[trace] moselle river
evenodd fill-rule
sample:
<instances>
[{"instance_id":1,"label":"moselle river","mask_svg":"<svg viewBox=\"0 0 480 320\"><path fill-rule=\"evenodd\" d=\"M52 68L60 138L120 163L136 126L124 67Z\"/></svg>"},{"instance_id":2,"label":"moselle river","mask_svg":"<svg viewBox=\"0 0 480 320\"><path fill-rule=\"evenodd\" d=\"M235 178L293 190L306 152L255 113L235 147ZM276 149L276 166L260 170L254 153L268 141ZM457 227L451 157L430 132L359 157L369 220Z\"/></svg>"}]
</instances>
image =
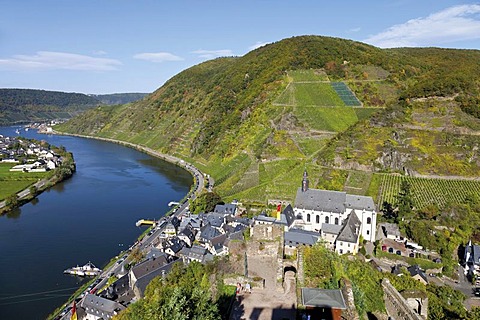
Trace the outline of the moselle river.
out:
<instances>
[{"instance_id":1,"label":"moselle river","mask_svg":"<svg viewBox=\"0 0 480 320\"><path fill-rule=\"evenodd\" d=\"M53 310L61 305L86 279L63 274L64 269L90 261L101 268L113 257L136 241L143 229L135 226L135 222L141 218L158 218L168 211L168 202L177 201L184 197L193 183L193 179L188 172L174 165L132 149L112 143L77 137L39 134L31 129L27 132L21 127L0 127L0 134L7 136L16 136L15 129L20 129L20 136L42 140L56 146L63 146L74 155L77 171L70 179L53 187L39 195L35 200L6 215L0 217L0 319L45 319Z\"/></svg>"}]
</instances>

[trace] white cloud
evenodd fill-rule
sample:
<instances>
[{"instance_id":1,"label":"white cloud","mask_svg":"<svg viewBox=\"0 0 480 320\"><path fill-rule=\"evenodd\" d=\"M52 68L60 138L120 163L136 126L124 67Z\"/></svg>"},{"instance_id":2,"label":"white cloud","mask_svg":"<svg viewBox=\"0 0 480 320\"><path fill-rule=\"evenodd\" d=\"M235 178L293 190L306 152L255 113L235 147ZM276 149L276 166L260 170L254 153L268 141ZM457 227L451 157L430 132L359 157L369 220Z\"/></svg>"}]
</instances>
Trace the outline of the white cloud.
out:
<instances>
[{"instance_id":1,"label":"white cloud","mask_svg":"<svg viewBox=\"0 0 480 320\"><path fill-rule=\"evenodd\" d=\"M249 47L249 51L251 51L266 45L270 43L271 42L261 42L257 41L255 44Z\"/></svg>"},{"instance_id":2,"label":"white cloud","mask_svg":"<svg viewBox=\"0 0 480 320\"><path fill-rule=\"evenodd\" d=\"M199 57L209 59L211 59L219 57L232 56L234 55L232 51L228 49L225 49L221 50L198 50L190 52L199 55Z\"/></svg>"},{"instance_id":3,"label":"white cloud","mask_svg":"<svg viewBox=\"0 0 480 320\"><path fill-rule=\"evenodd\" d=\"M98 51L94 51L93 54L97 55L101 55L102 56L107 54L107 52L102 50L96 50Z\"/></svg>"},{"instance_id":4,"label":"white cloud","mask_svg":"<svg viewBox=\"0 0 480 320\"><path fill-rule=\"evenodd\" d=\"M360 27L356 27L356 28L349 29L348 32L350 32L355 33L360 31L362 29Z\"/></svg>"},{"instance_id":5,"label":"white cloud","mask_svg":"<svg viewBox=\"0 0 480 320\"><path fill-rule=\"evenodd\" d=\"M76 54L60 52L39 51L34 55L16 55L11 58L5 59L0 59L0 68L14 70L54 70L58 69L71 70L94 71L106 71L117 70L117 67L122 64L120 61L114 59L100 58Z\"/></svg>"},{"instance_id":6,"label":"white cloud","mask_svg":"<svg viewBox=\"0 0 480 320\"><path fill-rule=\"evenodd\" d=\"M185 59L167 52L158 52L156 53L141 53L134 55L134 59L138 59L152 62L159 63L167 61L180 61Z\"/></svg>"},{"instance_id":7,"label":"white cloud","mask_svg":"<svg viewBox=\"0 0 480 320\"><path fill-rule=\"evenodd\" d=\"M456 41L480 39L480 5L478 4L469 4L450 7L444 10L432 14L427 17L414 19L408 21L403 24L395 25L380 33L369 37L364 42L377 46L387 48L392 47L435 46Z\"/></svg>"}]
</instances>

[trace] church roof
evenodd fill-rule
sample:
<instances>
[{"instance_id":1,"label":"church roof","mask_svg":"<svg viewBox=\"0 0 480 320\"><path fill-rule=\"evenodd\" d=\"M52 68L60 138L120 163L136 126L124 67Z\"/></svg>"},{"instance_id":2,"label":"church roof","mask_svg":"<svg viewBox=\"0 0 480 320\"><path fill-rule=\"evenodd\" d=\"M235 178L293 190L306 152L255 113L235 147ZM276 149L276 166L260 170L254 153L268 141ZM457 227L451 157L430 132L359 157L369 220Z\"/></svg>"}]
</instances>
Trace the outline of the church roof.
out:
<instances>
[{"instance_id":1,"label":"church roof","mask_svg":"<svg viewBox=\"0 0 480 320\"><path fill-rule=\"evenodd\" d=\"M295 203L296 208L319 211L341 213L345 213L345 207L347 193L343 192L325 190L311 189L307 189L306 191L302 191L302 188L298 188Z\"/></svg>"},{"instance_id":2,"label":"church roof","mask_svg":"<svg viewBox=\"0 0 480 320\"><path fill-rule=\"evenodd\" d=\"M374 211L375 207L374 202L372 197L356 195L352 195L348 194L346 196L346 204L347 208L352 208L352 209Z\"/></svg>"}]
</instances>

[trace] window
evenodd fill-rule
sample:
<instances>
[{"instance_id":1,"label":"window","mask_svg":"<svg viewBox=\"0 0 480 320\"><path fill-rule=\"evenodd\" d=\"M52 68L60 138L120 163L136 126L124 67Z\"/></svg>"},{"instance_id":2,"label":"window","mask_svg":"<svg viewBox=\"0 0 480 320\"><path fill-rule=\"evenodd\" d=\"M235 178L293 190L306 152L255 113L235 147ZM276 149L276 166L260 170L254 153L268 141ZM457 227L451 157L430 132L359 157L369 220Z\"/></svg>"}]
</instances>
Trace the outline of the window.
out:
<instances>
[{"instance_id":1,"label":"window","mask_svg":"<svg viewBox=\"0 0 480 320\"><path fill-rule=\"evenodd\" d=\"M316 223L319 224L320 218L320 216L318 215L316 215Z\"/></svg>"},{"instance_id":2,"label":"window","mask_svg":"<svg viewBox=\"0 0 480 320\"><path fill-rule=\"evenodd\" d=\"M325 223L329 223L329 218L327 215L325 218Z\"/></svg>"},{"instance_id":3,"label":"window","mask_svg":"<svg viewBox=\"0 0 480 320\"><path fill-rule=\"evenodd\" d=\"M369 216L367 219L367 224L371 224L371 219Z\"/></svg>"},{"instance_id":4,"label":"window","mask_svg":"<svg viewBox=\"0 0 480 320\"><path fill-rule=\"evenodd\" d=\"M310 214L307 214L307 222L310 222Z\"/></svg>"},{"instance_id":5,"label":"window","mask_svg":"<svg viewBox=\"0 0 480 320\"><path fill-rule=\"evenodd\" d=\"M340 254L343 254L343 250L341 249L339 250Z\"/></svg>"},{"instance_id":6,"label":"window","mask_svg":"<svg viewBox=\"0 0 480 320\"><path fill-rule=\"evenodd\" d=\"M367 230L366 233L368 236L370 234L370 230Z\"/></svg>"},{"instance_id":7,"label":"window","mask_svg":"<svg viewBox=\"0 0 480 320\"><path fill-rule=\"evenodd\" d=\"M349 244L348 242L347 247L350 247L350 243Z\"/></svg>"},{"instance_id":8,"label":"window","mask_svg":"<svg viewBox=\"0 0 480 320\"><path fill-rule=\"evenodd\" d=\"M339 220L337 216L335 219L335 224L338 225L339 224Z\"/></svg>"}]
</instances>

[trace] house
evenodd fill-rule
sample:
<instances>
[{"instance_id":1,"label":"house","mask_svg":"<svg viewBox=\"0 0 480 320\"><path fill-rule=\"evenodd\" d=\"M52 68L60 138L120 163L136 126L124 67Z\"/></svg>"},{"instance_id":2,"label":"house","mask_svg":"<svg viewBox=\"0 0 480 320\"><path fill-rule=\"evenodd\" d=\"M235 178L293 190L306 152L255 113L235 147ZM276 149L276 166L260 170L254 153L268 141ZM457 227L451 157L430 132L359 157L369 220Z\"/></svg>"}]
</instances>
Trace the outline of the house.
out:
<instances>
[{"instance_id":1,"label":"house","mask_svg":"<svg viewBox=\"0 0 480 320\"><path fill-rule=\"evenodd\" d=\"M209 224L205 224L200 230L199 237L198 235L198 240L203 243L207 243L212 239L222 234L218 229L213 227Z\"/></svg>"},{"instance_id":2,"label":"house","mask_svg":"<svg viewBox=\"0 0 480 320\"><path fill-rule=\"evenodd\" d=\"M213 260L213 255L204 247L198 245L194 245L190 248L188 248L184 247L182 250L180 255L183 260L183 262L187 264L193 261L196 261L202 263L202 264L207 262Z\"/></svg>"},{"instance_id":3,"label":"house","mask_svg":"<svg viewBox=\"0 0 480 320\"><path fill-rule=\"evenodd\" d=\"M350 195L344 192L313 189L309 188L308 174L305 170L303 177L302 186L298 188L293 209L295 217L300 217L306 230L321 232L322 224L328 224L343 225L349 216L354 214L360 223L359 230L359 234L366 240L371 242L375 241L376 227L376 212L375 205L372 198L364 196Z\"/></svg>"},{"instance_id":4,"label":"house","mask_svg":"<svg viewBox=\"0 0 480 320\"><path fill-rule=\"evenodd\" d=\"M347 309L343 295L341 290L336 289L301 288L302 303L305 307L305 312L313 318L311 319L329 319L338 320L342 319L342 311Z\"/></svg>"},{"instance_id":5,"label":"house","mask_svg":"<svg viewBox=\"0 0 480 320\"><path fill-rule=\"evenodd\" d=\"M465 273L471 276L478 276L480 273L480 246L472 244L471 240L470 240L465 247L464 255Z\"/></svg>"},{"instance_id":6,"label":"house","mask_svg":"<svg viewBox=\"0 0 480 320\"><path fill-rule=\"evenodd\" d=\"M346 254L350 253L355 255L358 251L359 247L359 243L360 231L361 223L356 214L350 214L344 224L335 242L335 251L339 254Z\"/></svg>"},{"instance_id":7,"label":"house","mask_svg":"<svg viewBox=\"0 0 480 320\"><path fill-rule=\"evenodd\" d=\"M178 237L181 240L190 248L195 240L196 231L189 225L188 226L183 229L183 230L179 232Z\"/></svg>"},{"instance_id":8,"label":"house","mask_svg":"<svg viewBox=\"0 0 480 320\"><path fill-rule=\"evenodd\" d=\"M176 217L172 217L168 222L165 227L164 233L165 233L168 235L176 235L177 233L178 228L180 224L180 220Z\"/></svg>"},{"instance_id":9,"label":"house","mask_svg":"<svg viewBox=\"0 0 480 320\"><path fill-rule=\"evenodd\" d=\"M181 250L185 245L185 243L177 237L172 237L174 238L170 238L167 242L167 245L165 246L163 251L169 255L174 256L178 256L178 255Z\"/></svg>"},{"instance_id":10,"label":"house","mask_svg":"<svg viewBox=\"0 0 480 320\"><path fill-rule=\"evenodd\" d=\"M87 294L82 301L81 306L85 311L87 315L82 319L91 320L106 319L110 319L121 311L125 309L125 307L119 303L93 294Z\"/></svg>"},{"instance_id":11,"label":"house","mask_svg":"<svg viewBox=\"0 0 480 320\"><path fill-rule=\"evenodd\" d=\"M178 260L173 260L172 258L165 256L159 256L161 257L145 260L131 268L128 274L129 280L130 289L134 292L136 299L142 298L147 285L157 276L163 276L167 274L173 266Z\"/></svg>"},{"instance_id":12,"label":"house","mask_svg":"<svg viewBox=\"0 0 480 320\"><path fill-rule=\"evenodd\" d=\"M387 239L396 240L400 239L401 238L401 234L397 224L391 223L384 223L381 225L381 229L384 235Z\"/></svg>"},{"instance_id":13,"label":"house","mask_svg":"<svg viewBox=\"0 0 480 320\"><path fill-rule=\"evenodd\" d=\"M301 245L308 246L312 246L318 242L320 238L319 232L308 231L299 229L291 229L288 231L284 232L284 243L285 253L288 255L293 255L296 248Z\"/></svg>"},{"instance_id":14,"label":"house","mask_svg":"<svg viewBox=\"0 0 480 320\"><path fill-rule=\"evenodd\" d=\"M227 255L228 253L228 249L225 245L225 242L227 238L227 234L219 234L221 235L215 237L211 239L206 243L206 247L213 255L218 256Z\"/></svg>"},{"instance_id":15,"label":"house","mask_svg":"<svg viewBox=\"0 0 480 320\"><path fill-rule=\"evenodd\" d=\"M233 203L229 204L220 205L222 204L220 204L216 205L214 209L214 213L226 214L230 215L235 216L237 212L237 205Z\"/></svg>"},{"instance_id":16,"label":"house","mask_svg":"<svg viewBox=\"0 0 480 320\"><path fill-rule=\"evenodd\" d=\"M335 250L335 244L336 240L342 229L341 225L323 223L321 229L320 235L325 244L325 246L331 250Z\"/></svg>"},{"instance_id":17,"label":"house","mask_svg":"<svg viewBox=\"0 0 480 320\"><path fill-rule=\"evenodd\" d=\"M426 274L422 271L418 265L413 265L407 268L407 269L412 277L413 278L421 282L425 285L429 282L428 281Z\"/></svg>"}]
</instances>

